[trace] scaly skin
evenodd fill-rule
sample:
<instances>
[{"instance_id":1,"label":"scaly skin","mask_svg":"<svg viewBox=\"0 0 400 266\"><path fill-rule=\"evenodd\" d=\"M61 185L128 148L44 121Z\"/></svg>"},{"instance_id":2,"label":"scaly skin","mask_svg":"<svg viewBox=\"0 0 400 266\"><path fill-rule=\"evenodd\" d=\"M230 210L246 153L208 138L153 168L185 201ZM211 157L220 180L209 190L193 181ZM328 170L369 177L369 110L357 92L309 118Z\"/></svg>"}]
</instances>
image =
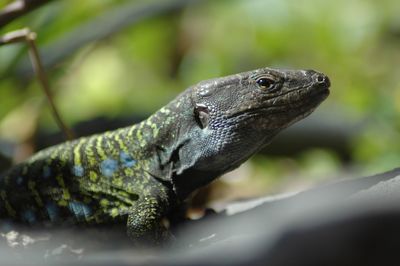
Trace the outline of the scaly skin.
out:
<instances>
[{"instance_id":1,"label":"scaly skin","mask_svg":"<svg viewBox=\"0 0 400 266\"><path fill-rule=\"evenodd\" d=\"M41 151L26 161L10 169L0 178L0 218L6 218L31 225L58 224L90 225L123 222L127 223L128 235L136 241L144 240L156 242L167 237L159 221L197 188L207 184L222 174L237 167L265 145L281 130L311 113L329 94L329 79L323 74L313 71L279 70L264 68L229 76L201 82L189 88L169 104L141 123L125 128L64 143Z\"/></svg>"}]
</instances>

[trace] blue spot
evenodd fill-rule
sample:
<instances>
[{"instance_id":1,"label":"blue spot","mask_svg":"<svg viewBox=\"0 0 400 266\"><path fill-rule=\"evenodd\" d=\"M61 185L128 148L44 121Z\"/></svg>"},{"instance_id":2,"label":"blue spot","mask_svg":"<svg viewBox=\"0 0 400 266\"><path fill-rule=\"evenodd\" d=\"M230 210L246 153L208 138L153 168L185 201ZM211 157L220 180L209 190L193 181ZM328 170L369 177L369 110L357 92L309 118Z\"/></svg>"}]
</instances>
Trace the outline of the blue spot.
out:
<instances>
[{"instance_id":1,"label":"blue spot","mask_svg":"<svg viewBox=\"0 0 400 266\"><path fill-rule=\"evenodd\" d=\"M128 154L124 152L121 152L120 155L120 160L123 166L126 167L132 167L136 164L136 160L135 160Z\"/></svg>"},{"instance_id":2,"label":"blue spot","mask_svg":"<svg viewBox=\"0 0 400 266\"><path fill-rule=\"evenodd\" d=\"M118 167L118 163L116 160L110 159L105 159L100 165L100 170L103 175L109 177L111 177L117 169Z\"/></svg>"},{"instance_id":3,"label":"blue spot","mask_svg":"<svg viewBox=\"0 0 400 266\"><path fill-rule=\"evenodd\" d=\"M46 209L49 217L51 221L54 221L58 219L59 217L59 209L57 205L53 202L50 202L46 204Z\"/></svg>"},{"instance_id":4,"label":"blue spot","mask_svg":"<svg viewBox=\"0 0 400 266\"><path fill-rule=\"evenodd\" d=\"M83 203L76 201L72 201L70 202L69 203L69 208L72 213L78 218L88 218L90 215L91 217L92 212L91 208L87 205Z\"/></svg>"},{"instance_id":5,"label":"blue spot","mask_svg":"<svg viewBox=\"0 0 400 266\"><path fill-rule=\"evenodd\" d=\"M79 177L83 177L84 173L84 168L82 166L78 165L74 165L72 171L74 175Z\"/></svg>"},{"instance_id":6,"label":"blue spot","mask_svg":"<svg viewBox=\"0 0 400 266\"><path fill-rule=\"evenodd\" d=\"M33 210L29 209L28 209L22 212L22 219L27 222L31 224L35 223L36 221L36 216Z\"/></svg>"},{"instance_id":7,"label":"blue spot","mask_svg":"<svg viewBox=\"0 0 400 266\"><path fill-rule=\"evenodd\" d=\"M24 181L24 180L23 176L18 176L16 180L16 184L18 185L22 185Z\"/></svg>"},{"instance_id":8,"label":"blue spot","mask_svg":"<svg viewBox=\"0 0 400 266\"><path fill-rule=\"evenodd\" d=\"M43 172L43 177L45 178L49 178L51 175L51 171L50 167L46 165L47 166L44 166L42 170Z\"/></svg>"}]
</instances>

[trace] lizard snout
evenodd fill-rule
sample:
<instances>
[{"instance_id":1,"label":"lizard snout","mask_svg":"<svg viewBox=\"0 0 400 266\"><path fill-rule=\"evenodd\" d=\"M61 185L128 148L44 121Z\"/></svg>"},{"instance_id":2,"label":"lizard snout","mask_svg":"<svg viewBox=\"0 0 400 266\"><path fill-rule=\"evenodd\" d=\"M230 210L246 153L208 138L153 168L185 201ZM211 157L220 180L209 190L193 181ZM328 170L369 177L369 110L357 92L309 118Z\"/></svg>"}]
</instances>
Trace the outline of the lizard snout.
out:
<instances>
[{"instance_id":1,"label":"lizard snout","mask_svg":"<svg viewBox=\"0 0 400 266\"><path fill-rule=\"evenodd\" d=\"M331 84L329 78L325 75L321 73L315 72L317 73L313 75L313 81L318 84L319 84L324 87L327 88L329 88Z\"/></svg>"},{"instance_id":2,"label":"lizard snout","mask_svg":"<svg viewBox=\"0 0 400 266\"><path fill-rule=\"evenodd\" d=\"M317 84L321 87L325 88L329 88L331 84L329 78L325 74L312 70L307 70L306 73L307 75L311 76L312 80L315 84Z\"/></svg>"}]
</instances>

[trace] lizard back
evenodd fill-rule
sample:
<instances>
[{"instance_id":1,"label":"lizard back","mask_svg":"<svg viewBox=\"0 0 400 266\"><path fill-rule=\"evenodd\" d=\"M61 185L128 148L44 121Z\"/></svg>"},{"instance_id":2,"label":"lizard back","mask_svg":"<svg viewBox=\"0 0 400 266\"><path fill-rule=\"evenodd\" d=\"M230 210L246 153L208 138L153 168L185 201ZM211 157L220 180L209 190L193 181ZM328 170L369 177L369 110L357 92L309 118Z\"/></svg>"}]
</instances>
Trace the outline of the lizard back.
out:
<instances>
[{"instance_id":1,"label":"lizard back","mask_svg":"<svg viewBox=\"0 0 400 266\"><path fill-rule=\"evenodd\" d=\"M138 198L153 194L155 189L162 197L164 187L158 182L152 179L146 171L148 167L146 163L144 149L140 149L144 136L140 136L144 130L138 125L64 143L44 150L4 174L0 179L0 218L10 218L14 220L30 224L35 224L39 222L98 224L113 221L117 218L123 218L129 213L129 209L134 205Z\"/></svg>"}]
</instances>

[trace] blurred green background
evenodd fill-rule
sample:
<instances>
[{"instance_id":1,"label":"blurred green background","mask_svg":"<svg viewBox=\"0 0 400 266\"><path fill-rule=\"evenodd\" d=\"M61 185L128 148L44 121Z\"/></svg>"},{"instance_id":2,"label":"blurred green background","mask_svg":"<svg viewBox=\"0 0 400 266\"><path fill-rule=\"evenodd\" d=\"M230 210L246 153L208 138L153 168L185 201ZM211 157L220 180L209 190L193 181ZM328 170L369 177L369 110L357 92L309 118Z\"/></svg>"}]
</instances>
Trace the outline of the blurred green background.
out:
<instances>
[{"instance_id":1,"label":"blurred green background","mask_svg":"<svg viewBox=\"0 0 400 266\"><path fill-rule=\"evenodd\" d=\"M269 150L257 155L248 163L216 184L213 197L242 197L303 188L315 183L356 174L371 174L400 166L400 21L399 16L400 0L339 0L335 1L295 0L131 1L126 0L78 1L55 0L0 29L0 35L24 27L29 27L39 35L37 40L55 96L55 100L64 119L71 126L100 117L106 117L108 122L116 120L129 121L145 117L165 104L188 86L202 80L266 66L289 68L315 69L327 73L332 83L331 95L302 126L303 121ZM59 131L44 99L44 95L31 71L26 44L0 46L0 141L3 152L13 156L16 161L24 159L40 146L36 143L53 132ZM0 8L12 2L0 0ZM293 148L305 143L302 148ZM100 126L108 128L108 123Z\"/></svg>"}]
</instances>

